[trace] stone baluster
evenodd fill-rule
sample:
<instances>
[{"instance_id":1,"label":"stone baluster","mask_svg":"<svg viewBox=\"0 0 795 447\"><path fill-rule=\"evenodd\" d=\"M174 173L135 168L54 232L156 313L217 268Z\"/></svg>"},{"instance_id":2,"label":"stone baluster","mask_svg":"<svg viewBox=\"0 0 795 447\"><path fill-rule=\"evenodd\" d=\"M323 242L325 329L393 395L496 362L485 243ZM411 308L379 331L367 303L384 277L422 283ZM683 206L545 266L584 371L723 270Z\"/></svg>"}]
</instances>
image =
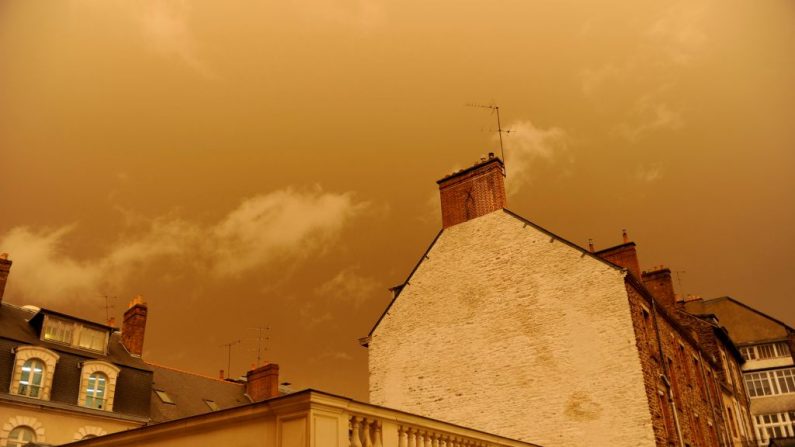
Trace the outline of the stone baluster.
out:
<instances>
[{"instance_id":1,"label":"stone baluster","mask_svg":"<svg viewBox=\"0 0 795 447\"><path fill-rule=\"evenodd\" d=\"M382 424L380 420L374 420L372 426L373 424L374 438L374 447L383 447L382 438Z\"/></svg>"},{"instance_id":2,"label":"stone baluster","mask_svg":"<svg viewBox=\"0 0 795 447\"><path fill-rule=\"evenodd\" d=\"M449 447L449 436L445 435L440 435L439 438L439 447Z\"/></svg>"},{"instance_id":3,"label":"stone baluster","mask_svg":"<svg viewBox=\"0 0 795 447\"><path fill-rule=\"evenodd\" d=\"M407 431L405 427L401 425L398 429L398 447L408 447L408 436Z\"/></svg>"},{"instance_id":4,"label":"stone baluster","mask_svg":"<svg viewBox=\"0 0 795 447\"><path fill-rule=\"evenodd\" d=\"M351 426L350 447L362 447L360 436L360 422L362 418L356 416L351 417Z\"/></svg>"},{"instance_id":5,"label":"stone baluster","mask_svg":"<svg viewBox=\"0 0 795 447\"><path fill-rule=\"evenodd\" d=\"M371 427L373 420L371 419L363 418L362 432L363 434L363 447L373 447L373 444L371 436Z\"/></svg>"},{"instance_id":6,"label":"stone baluster","mask_svg":"<svg viewBox=\"0 0 795 447\"><path fill-rule=\"evenodd\" d=\"M417 447L416 440L416 430L412 428L408 428L407 434L408 440L408 447Z\"/></svg>"},{"instance_id":7,"label":"stone baluster","mask_svg":"<svg viewBox=\"0 0 795 447\"><path fill-rule=\"evenodd\" d=\"M435 436L435 434L431 432L426 432L425 439L425 447L433 447L433 439Z\"/></svg>"}]
</instances>

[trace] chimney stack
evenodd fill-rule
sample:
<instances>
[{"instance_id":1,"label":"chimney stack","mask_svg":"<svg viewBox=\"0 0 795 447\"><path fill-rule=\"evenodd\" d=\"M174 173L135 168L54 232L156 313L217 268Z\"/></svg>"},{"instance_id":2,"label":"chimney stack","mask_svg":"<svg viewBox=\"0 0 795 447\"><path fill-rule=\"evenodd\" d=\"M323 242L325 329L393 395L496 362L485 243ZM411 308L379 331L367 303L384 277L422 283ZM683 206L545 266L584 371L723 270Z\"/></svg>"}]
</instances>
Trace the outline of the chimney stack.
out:
<instances>
[{"instance_id":1,"label":"chimney stack","mask_svg":"<svg viewBox=\"0 0 795 447\"><path fill-rule=\"evenodd\" d=\"M628 269L630 273L638 279L642 278L637 253L635 242L630 242L625 229L622 233L624 242L623 244L598 251L595 254L603 259L621 267Z\"/></svg>"},{"instance_id":2,"label":"chimney stack","mask_svg":"<svg viewBox=\"0 0 795 447\"><path fill-rule=\"evenodd\" d=\"M674 290L672 278L670 269L663 266L654 267L654 270L642 273L642 281L645 287L651 292L654 297L660 301L663 305L671 307L675 306L676 302L676 296Z\"/></svg>"},{"instance_id":3,"label":"chimney stack","mask_svg":"<svg viewBox=\"0 0 795 447\"><path fill-rule=\"evenodd\" d=\"M0 256L0 303L2 303L5 288L11 267L12 261L8 260L8 254L3 252Z\"/></svg>"},{"instance_id":4,"label":"chimney stack","mask_svg":"<svg viewBox=\"0 0 795 447\"><path fill-rule=\"evenodd\" d=\"M447 228L504 208L506 204L506 196L504 182L504 166L502 161L492 153L488 153L488 158L484 157L473 166L447 176L438 181L440 193L443 228Z\"/></svg>"},{"instance_id":5,"label":"chimney stack","mask_svg":"<svg viewBox=\"0 0 795 447\"><path fill-rule=\"evenodd\" d=\"M251 370L246 373L246 394L255 402L262 401L279 395L278 387L279 387L279 365L274 363L270 363L255 369Z\"/></svg>"},{"instance_id":6,"label":"chimney stack","mask_svg":"<svg viewBox=\"0 0 795 447\"><path fill-rule=\"evenodd\" d=\"M140 357L142 354L148 308L141 295L136 295L131 301L127 310L124 314L122 326L122 343L129 352L134 355Z\"/></svg>"}]
</instances>

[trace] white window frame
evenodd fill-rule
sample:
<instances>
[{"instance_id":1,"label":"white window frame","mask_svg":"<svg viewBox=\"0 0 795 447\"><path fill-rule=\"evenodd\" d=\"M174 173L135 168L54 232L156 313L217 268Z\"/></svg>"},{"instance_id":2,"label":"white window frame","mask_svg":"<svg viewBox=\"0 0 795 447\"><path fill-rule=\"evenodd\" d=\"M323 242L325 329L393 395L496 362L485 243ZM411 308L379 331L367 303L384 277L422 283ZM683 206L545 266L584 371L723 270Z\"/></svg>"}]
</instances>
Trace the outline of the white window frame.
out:
<instances>
[{"instance_id":1,"label":"white window frame","mask_svg":"<svg viewBox=\"0 0 795 447\"><path fill-rule=\"evenodd\" d=\"M795 393L795 368L786 368L782 369L768 370L763 371L747 372L743 374L747 389L750 397L753 398ZM763 387L763 391L765 383L770 391L769 393L757 393L757 388L751 384L760 383ZM784 387L781 386L783 380Z\"/></svg>"},{"instance_id":2,"label":"white window frame","mask_svg":"<svg viewBox=\"0 0 795 447\"><path fill-rule=\"evenodd\" d=\"M40 336L42 341L70 346L74 348L91 352L106 354L109 335L108 331L65 318L56 316L52 316L45 314ZM104 333L104 338L102 341L102 349L96 349L85 347L80 345L80 341L83 330L89 330ZM69 333L70 335L68 340L63 340L46 337L48 327L56 324L62 324L66 326L71 326Z\"/></svg>"},{"instance_id":3,"label":"white window frame","mask_svg":"<svg viewBox=\"0 0 795 447\"><path fill-rule=\"evenodd\" d=\"M17 346L14 351L15 358L14 363L14 367L10 384L9 393L15 395L20 395L18 392L22 375L22 368L26 361L33 359L38 359L44 363L44 370L42 373L42 378L41 389L38 397L27 397L33 399L50 400L53 377L56 365L59 359L59 355L48 349L37 346Z\"/></svg>"},{"instance_id":4,"label":"white window frame","mask_svg":"<svg viewBox=\"0 0 795 447\"><path fill-rule=\"evenodd\" d=\"M785 358L791 356L790 348L787 342L783 341L767 343L754 345L744 346L739 349L746 360L763 360L781 358Z\"/></svg>"},{"instance_id":5,"label":"white window frame","mask_svg":"<svg viewBox=\"0 0 795 447\"><path fill-rule=\"evenodd\" d=\"M116 384L120 368L110 363L99 360L83 361L81 368L81 373L80 388L78 398L78 405L83 407L95 409L99 411L112 411L114 401ZM105 405L101 410L94 407L88 407L86 404L87 391L89 382L89 377L93 374L98 372L103 373L107 378L105 393Z\"/></svg>"}]
</instances>

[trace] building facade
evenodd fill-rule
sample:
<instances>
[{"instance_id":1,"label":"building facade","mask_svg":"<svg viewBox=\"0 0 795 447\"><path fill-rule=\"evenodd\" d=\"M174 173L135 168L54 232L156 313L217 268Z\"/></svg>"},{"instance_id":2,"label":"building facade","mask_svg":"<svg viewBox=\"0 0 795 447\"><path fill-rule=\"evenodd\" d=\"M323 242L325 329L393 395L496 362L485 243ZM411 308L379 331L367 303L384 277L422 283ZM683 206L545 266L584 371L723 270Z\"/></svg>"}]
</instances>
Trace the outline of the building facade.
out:
<instances>
[{"instance_id":1,"label":"building facade","mask_svg":"<svg viewBox=\"0 0 795 447\"><path fill-rule=\"evenodd\" d=\"M730 296L707 300L698 299L682 302L683 306L688 312L710 318L716 318L727 328L746 360L743 366L742 372L750 397L750 409L755 432L760 445L767 445L773 439L795 438L795 362L793 362L793 346L795 342L795 330L787 324L748 306Z\"/></svg>"},{"instance_id":2,"label":"building facade","mask_svg":"<svg viewBox=\"0 0 795 447\"><path fill-rule=\"evenodd\" d=\"M278 365L270 364L250 372L248 381L231 381L206 377L144 362L142 356L148 306L140 297L134 298L125 312L121 329L50 310L31 306L18 306L2 301L11 266L7 256L0 256L0 447L19 447L31 442L50 445L57 445L239 406L274 396L278 393Z\"/></svg>"},{"instance_id":3,"label":"building facade","mask_svg":"<svg viewBox=\"0 0 795 447\"><path fill-rule=\"evenodd\" d=\"M674 306L660 298L657 274L640 272L634 242L596 252L584 249L505 209L503 163L492 155L472 167L439 180L443 227L405 282L394 289L395 296L363 344L368 347L371 402L547 446L711 446L748 444L753 439L742 382L727 382L743 359L727 337L720 344L726 352L725 359L710 354L702 345L696 332L682 324Z\"/></svg>"}]
</instances>

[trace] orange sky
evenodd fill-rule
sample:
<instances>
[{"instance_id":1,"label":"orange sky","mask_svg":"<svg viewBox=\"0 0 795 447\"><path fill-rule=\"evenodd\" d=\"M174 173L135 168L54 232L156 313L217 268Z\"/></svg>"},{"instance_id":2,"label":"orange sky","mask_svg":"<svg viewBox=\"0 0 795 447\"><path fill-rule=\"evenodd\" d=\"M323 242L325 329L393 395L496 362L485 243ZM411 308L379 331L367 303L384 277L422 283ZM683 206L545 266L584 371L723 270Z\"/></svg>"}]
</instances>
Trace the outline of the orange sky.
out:
<instances>
[{"instance_id":1,"label":"orange sky","mask_svg":"<svg viewBox=\"0 0 795 447\"><path fill-rule=\"evenodd\" d=\"M498 102L505 127L516 130L505 139L510 209L583 246L592 237L598 249L620 242L623 227L639 245L642 267L665 264L681 272L682 291L709 297L729 294L795 325L795 308L788 282L795 250L795 175L795 7L791 1L698 0L655 2L332 0L290 1L0 1L0 249L14 261L5 300L40 305L100 321L105 320L104 295L112 296L117 317L134 294L142 293L151 305L144 357L152 361L214 375L227 365L223 342L244 340L233 349L233 374L241 374L256 358L253 327L270 325L267 359L280 363L284 380L366 400L366 351L358 345L391 298L386 289L403 280L440 227L435 180L496 148L493 115L463 104Z\"/></svg>"}]
</instances>

